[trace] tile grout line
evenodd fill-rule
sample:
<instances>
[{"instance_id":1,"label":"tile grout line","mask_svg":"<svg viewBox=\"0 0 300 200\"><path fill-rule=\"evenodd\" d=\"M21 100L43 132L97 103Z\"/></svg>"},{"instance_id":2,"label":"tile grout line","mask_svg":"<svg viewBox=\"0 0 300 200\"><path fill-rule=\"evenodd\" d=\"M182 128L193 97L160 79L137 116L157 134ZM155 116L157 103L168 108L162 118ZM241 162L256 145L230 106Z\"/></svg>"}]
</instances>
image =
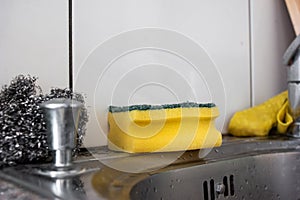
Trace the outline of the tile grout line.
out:
<instances>
[{"instance_id":1,"label":"tile grout line","mask_svg":"<svg viewBox=\"0 0 300 200\"><path fill-rule=\"evenodd\" d=\"M72 14L73 9L72 4L72 0L68 0L68 50L69 56L68 54L69 60L68 59L69 69L69 87L73 92L73 29L73 16L72 18L73 12Z\"/></svg>"},{"instance_id":2,"label":"tile grout line","mask_svg":"<svg viewBox=\"0 0 300 200\"><path fill-rule=\"evenodd\" d=\"M250 76L250 107L253 107L254 105L254 87L253 82L254 84L253 77L253 59L252 61L253 54L252 49L252 43L253 37L252 39L253 34L252 29L252 18L251 20L252 15L251 11L252 11L251 5L252 5L251 1L253 0L248 0L248 14L249 20L248 18L249 26L249 64L250 70L249 68Z\"/></svg>"}]
</instances>

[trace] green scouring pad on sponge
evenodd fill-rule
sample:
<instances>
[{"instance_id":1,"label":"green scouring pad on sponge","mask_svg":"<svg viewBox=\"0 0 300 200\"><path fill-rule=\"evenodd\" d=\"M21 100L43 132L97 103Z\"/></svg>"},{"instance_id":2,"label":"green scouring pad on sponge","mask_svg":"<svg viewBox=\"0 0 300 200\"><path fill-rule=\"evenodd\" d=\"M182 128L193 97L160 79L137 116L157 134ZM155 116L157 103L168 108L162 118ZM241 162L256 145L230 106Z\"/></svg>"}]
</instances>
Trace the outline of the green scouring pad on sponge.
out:
<instances>
[{"instance_id":1,"label":"green scouring pad on sponge","mask_svg":"<svg viewBox=\"0 0 300 200\"><path fill-rule=\"evenodd\" d=\"M185 103L158 105L135 105L122 107L114 106L109 106L108 120L110 129L108 135L108 145L109 149L131 153L152 152L181 151L206 148L210 148L222 145L222 136L215 126L215 120L219 115L219 111L215 104L211 103L202 104L190 102L183 102Z\"/></svg>"}]
</instances>

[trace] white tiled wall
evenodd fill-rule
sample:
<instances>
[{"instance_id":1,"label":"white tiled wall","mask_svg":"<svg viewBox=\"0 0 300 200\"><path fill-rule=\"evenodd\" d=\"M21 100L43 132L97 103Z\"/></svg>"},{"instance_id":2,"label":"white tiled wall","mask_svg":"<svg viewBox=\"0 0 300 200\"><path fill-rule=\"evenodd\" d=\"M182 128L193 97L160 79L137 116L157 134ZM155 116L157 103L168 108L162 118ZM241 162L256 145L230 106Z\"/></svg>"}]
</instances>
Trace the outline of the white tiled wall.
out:
<instances>
[{"instance_id":1,"label":"white tiled wall","mask_svg":"<svg viewBox=\"0 0 300 200\"><path fill-rule=\"evenodd\" d=\"M188 100L203 101L214 101L220 108L221 114L217 125L226 132L227 123L234 112L248 107L252 104L258 104L285 88L285 69L280 62L284 51L294 37L284 2L279 0L229 0L225 1L215 0L193 0L186 2L175 0L132 0L128 1L116 0L73 0L74 87L78 91L86 94L91 117L85 144L87 146L106 145L105 133L107 129L106 119L107 106L111 104L125 105L139 103L153 103L157 104ZM7 84L16 74L29 74L38 76L40 84L46 92L51 86L68 87L68 0L0 0L0 85ZM97 121L100 121L100 129Z\"/></svg>"},{"instance_id":2,"label":"white tiled wall","mask_svg":"<svg viewBox=\"0 0 300 200\"><path fill-rule=\"evenodd\" d=\"M251 11L252 49L253 90L253 104L255 105L259 104L287 88L286 77L286 68L282 63L282 56L289 45L295 37L293 30L285 4L285 1L269 0L251 0Z\"/></svg>"},{"instance_id":3,"label":"white tiled wall","mask_svg":"<svg viewBox=\"0 0 300 200\"><path fill-rule=\"evenodd\" d=\"M249 35L248 0L232 0L222 1L216 0L204 1L194 0L184 3L178 0L172 0L162 1L158 0L146 1L135 0L131 1L114 0L108 1L90 0L84 1L74 0L74 13L75 81L75 90L86 92L90 106L91 120L89 127L89 134L86 138L86 144L93 145L106 144L105 133L107 129L106 120L106 110L110 103L122 105L141 103L154 103L158 104L176 102L176 98L172 98L171 93L178 95L181 101L194 100L189 96L188 87L178 86L183 84L178 77L177 87L172 87L172 82L177 82L171 72L178 71L192 87L202 94L196 97L196 101L208 101L209 94L214 92L216 97L212 99L220 108L222 114L218 122L218 126L222 127L225 118L224 132L229 117L237 110L250 106L250 96ZM197 63L197 67L204 77L199 77L188 65L184 65L180 59L170 58L160 51L142 51L129 54L123 59L119 59L110 66L108 62L117 58L124 51L136 47L135 43L151 45L156 42L148 42L155 39L161 43L170 43L174 46L182 46L177 49L179 53L187 49L188 53L199 57L204 56L191 45L189 50L180 39L172 39L172 35L163 36L159 34L153 36L141 31L135 37L125 32L130 30L143 29L149 27L177 32L193 40L205 49L215 64L215 68L206 64ZM140 72L137 76L132 72L134 67L152 62L170 67L168 69L161 66L161 71L149 70L140 67ZM147 87L135 92L136 85L151 82L164 84L165 88L158 84ZM218 83L222 80L225 87L218 87ZM189 70L195 76L185 74ZM115 38L110 39L120 33L124 33ZM100 122L100 129L97 123L97 117ZM144 41L140 37L144 33ZM209 91L204 81L208 83ZM111 99L113 89L116 89ZM163 47L171 47L167 44ZM156 72L157 76L151 75ZM132 99L129 94L133 94Z\"/></svg>"},{"instance_id":4,"label":"white tiled wall","mask_svg":"<svg viewBox=\"0 0 300 200\"><path fill-rule=\"evenodd\" d=\"M38 82L42 87L44 92L48 92L51 86L64 87L68 87L68 44L67 5L67 1L57 0L28 0L24 1L16 0L0 0L0 67L1 71L0 76L0 85L8 84L12 78L19 74L28 74L40 77Z\"/></svg>"}]
</instances>

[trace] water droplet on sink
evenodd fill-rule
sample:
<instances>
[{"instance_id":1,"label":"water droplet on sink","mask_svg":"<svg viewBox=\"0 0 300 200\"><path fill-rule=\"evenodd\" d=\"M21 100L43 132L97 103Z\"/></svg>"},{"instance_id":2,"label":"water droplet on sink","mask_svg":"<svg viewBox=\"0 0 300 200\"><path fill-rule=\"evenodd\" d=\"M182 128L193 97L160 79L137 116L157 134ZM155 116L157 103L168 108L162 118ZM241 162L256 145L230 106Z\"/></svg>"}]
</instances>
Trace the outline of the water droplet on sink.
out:
<instances>
[{"instance_id":1,"label":"water droplet on sink","mask_svg":"<svg viewBox=\"0 0 300 200\"><path fill-rule=\"evenodd\" d=\"M240 189L243 190L243 186L240 186Z\"/></svg>"},{"instance_id":2,"label":"water droplet on sink","mask_svg":"<svg viewBox=\"0 0 300 200\"><path fill-rule=\"evenodd\" d=\"M217 153L220 151L217 149L213 150Z\"/></svg>"},{"instance_id":3,"label":"water droplet on sink","mask_svg":"<svg viewBox=\"0 0 300 200\"><path fill-rule=\"evenodd\" d=\"M253 199L253 195L254 194L250 193L249 194L250 199Z\"/></svg>"},{"instance_id":4,"label":"water droplet on sink","mask_svg":"<svg viewBox=\"0 0 300 200\"><path fill-rule=\"evenodd\" d=\"M158 192L157 188L154 187L153 190L156 194L157 190Z\"/></svg>"},{"instance_id":5,"label":"water droplet on sink","mask_svg":"<svg viewBox=\"0 0 300 200\"><path fill-rule=\"evenodd\" d=\"M176 182L179 182L177 183L181 182L181 179L176 179Z\"/></svg>"},{"instance_id":6,"label":"water droplet on sink","mask_svg":"<svg viewBox=\"0 0 300 200\"><path fill-rule=\"evenodd\" d=\"M248 186L249 183L247 179L245 179L245 182Z\"/></svg>"},{"instance_id":7,"label":"water droplet on sink","mask_svg":"<svg viewBox=\"0 0 300 200\"><path fill-rule=\"evenodd\" d=\"M266 184L264 187L264 190L268 190L268 186Z\"/></svg>"},{"instance_id":8,"label":"water droplet on sink","mask_svg":"<svg viewBox=\"0 0 300 200\"><path fill-rule=\"evenodd\" d=\"M174 185L171 184L170 187L172 189L174 189Z\"/></svg>"}]
</instances>

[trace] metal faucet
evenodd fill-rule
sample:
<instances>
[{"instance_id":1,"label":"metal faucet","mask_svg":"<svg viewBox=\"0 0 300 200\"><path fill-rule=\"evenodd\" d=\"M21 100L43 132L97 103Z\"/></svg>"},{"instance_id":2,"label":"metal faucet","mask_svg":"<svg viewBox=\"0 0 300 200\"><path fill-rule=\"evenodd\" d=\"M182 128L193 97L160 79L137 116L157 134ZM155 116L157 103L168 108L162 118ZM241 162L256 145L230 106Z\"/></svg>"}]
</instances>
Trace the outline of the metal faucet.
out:
<instances>
[{"instance_id":1,"label":"metal faucet","mask_svg":"<svg viewBox=\"0 0 300 200\"><path fill-rule=\"evenodd\" d=\"M83 105L79 102L69 99L54 99L41 104L41 107L44 111L45 115L47 130L47 137L49 148L53 151L54 155L54 167L61 168L66 168L72 166L72 151L76 144L76 135L80 111Z\"/></svg>"},{"instance_id":2,"label":"metal faucet","mask_svg":"<svg viewBox=\"0 0 300 200\"><path fill-rule=\"evenodd\" d=\"M40 105L44 112L45 116L47 131L47 141L50 149L53 153L53 163L34 167L27 173L31 173L40 175L48 177L61 179L74 177L82 174L92 172L100 169L98 168L100 167L88 168L78 165L72 161L72 152L76 145L76 138L79 121L80 114L83 107L83 104L77 101L70 99L56 98L43 103ZM68 183L63 181L62 183Z\"/></svg>"},{"instance_id":3,"label":"metal faucet","mask_svg":"<svg viewBox=\"0 0 300 200\"><path fill-rule=\"evenodd\" d=\"M76 138L77 130L81 108L84 106L81 103L70 99L66 99L58 98L42 103L41 106L45 114L46 125L47 129L47 137L49 148L53 153L53 162L52 166L40 167L33 172L41 175L56 178L63 178L75 176L90 171L84 168L79 168L74 165L72 161L72 152L75 147L76 143Z\"/></svg>"},{"instance_id":4,"label":"metal faucet","mask_svg":"<svg viewBox=\"0 0 300 200\"><path fill-rule=\"evenodd\" d=\"M288 92L289 110L293 117L293 123L290 127L288 131L288 135L292 137L300 138L300 35L297 36L297 37L291 44L286 51L283 57L284 64L287 66L287 72Z\"/></svg>"}]
</instances>

